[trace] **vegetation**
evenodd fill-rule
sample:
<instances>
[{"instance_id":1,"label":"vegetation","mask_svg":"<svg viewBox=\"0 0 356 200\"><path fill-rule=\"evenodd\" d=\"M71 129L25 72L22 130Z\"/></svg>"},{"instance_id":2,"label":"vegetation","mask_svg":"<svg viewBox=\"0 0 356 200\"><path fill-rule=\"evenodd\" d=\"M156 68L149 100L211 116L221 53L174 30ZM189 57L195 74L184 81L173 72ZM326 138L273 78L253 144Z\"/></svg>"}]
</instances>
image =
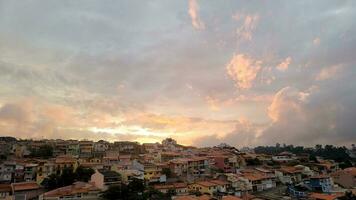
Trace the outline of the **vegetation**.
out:
<instances>
[{"instance_id":1,"label":"vegetation","mask_svg":"<svg viewBox=\"0 0 356 200\"><path fill-rule=\"evenodd\" d=\"M351 167L352 165L352 159L347 153L347 148L345 147L338 147L331 145L325 145L324 147L321 145L317 145L313 148L306 148L302 146L285 145L285 143L282 147L281 145L277 143L276 146L259 146L254 149L256 153L261 153L273 155L276 154L286 151L299 155L308 154L311 161L317 161L316 157L321 157L325 159L332 160L333 160L340 163L340 167L343 168Z\"/></svg>"},{"instance_id":2,"label":"vegetation","mask_svg":"<svg viewBox=\"0 0 356 200\"><path fill-rule=\"evenodd\" d=\"M42 185L47 189L51 190L54 189L61 187L67 186L72 184L76 181L80 181L87 182L90 180L91 176L95 172L93 169L80 166L74 172L73 168L64 168L61 174L60 175L54 174L52 174L43 180L41 184Z\"/></svg>"},{"instance_id":3,"label":"vegetation","mask_svg":"<svg viewBox=\"0 0 356 200\"><path fill-rule=\"evenodd\" d=\"M172 173L170 168L163 168L162 170L162 174L166 175L167 178L171 178L173 174Z\"/></svg>"},{"instance_id":4,"label":"vegetation","mask_svg":"<svg viewBox=\"0 0 356 200\"><path fill-rule=\"evenodd\" d=\"M9 143L17 142L17 139L13 137L7 136L2 136L4 137L0 137L0 141L3 141Z\"/></svg>"},{"instance_id":5,"label":"vegetation","mask_svg":"<svg viewBox=\"0 0 356 200\"><path fill-rule=\"evenodd\" d=\"M146 187L143 181L139 179L133 179L128 185L122 184L109 187L109 189L104 192L103 193L101 197L108 200L166 200L171 199L170 197L176 193L173 191L168 192L168 194L164 194L157 190L151 187L146 188Z\"/></svg>"},{"instance_id":6,"label":"vegetation","mask_svg":"<svg viewBox=\"0 0 356 200\"><path fill-rule=\"evenodd\" d=\"M41 146L37 149L30 149L30 156L33 157L47 159L53 156L53 147L50 145L43 145Z\"/></svg>"}]
</instances>

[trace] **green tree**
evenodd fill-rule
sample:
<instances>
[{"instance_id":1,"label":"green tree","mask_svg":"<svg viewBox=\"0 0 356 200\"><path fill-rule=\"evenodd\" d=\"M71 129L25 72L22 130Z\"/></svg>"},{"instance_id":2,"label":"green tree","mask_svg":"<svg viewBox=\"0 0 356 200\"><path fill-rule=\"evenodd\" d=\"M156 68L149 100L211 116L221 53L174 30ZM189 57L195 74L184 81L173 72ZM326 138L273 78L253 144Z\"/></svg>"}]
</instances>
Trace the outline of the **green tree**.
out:
<instances>
[{"instance_id":1,"label":"green tree","mask_svg":"<svg viewBox=\"0 0 356 200\"><path fill-rule=\"evenodd\" d=\"M138 179L133 179L128 185L128 187L127 185L129 191L135 193L141 193L141 195L144 191L145 189L145 185L143 181L144 180Z\"/></svg>"},{"instance_id":2,"label":"green tree","mask_svg":"<svg viewBox=\"0 0 356 200\"><path fill-rule=\"evenodd\" d=\"M172 177L172 172L170 168L163 168L162 170L162 174L166 175L167 179L168 178Z\"/></svg>"},{"instance_id":3,"label":"green tree","mask_svg":"<svg viewBox=\"0 0 356 200\"><path fill-rule=\"evenodd\" d=\"M79 181L88 182L93 174L96 172L91 168L80 166L76 168L75 174L76 180Z\"/></svg>"},{"instance_id":4,"label":"green tree","mask_svg":"<svg viewBox=\"0 0 356 200\"><path fill-rule=\"evenodd\" d=\"M30 149L30 156L33 157L38 157L46 159L52 157L53 155L53 147L50 145L43 145L41 146L37 149Z\"/></svg>"},{"instance_id":5,"label":"green tree","mask_svg":"<svg viewBox=\"0 0 356 200\"><path fill-rule=\"evenodd\" d=\"M104 191L101 197L108 200L121 200L128 199L129 193L127 186L123 184L119 184L121 185L117 185L111 186L107 189L109 190Z\"/></svg>"}]
</instances>

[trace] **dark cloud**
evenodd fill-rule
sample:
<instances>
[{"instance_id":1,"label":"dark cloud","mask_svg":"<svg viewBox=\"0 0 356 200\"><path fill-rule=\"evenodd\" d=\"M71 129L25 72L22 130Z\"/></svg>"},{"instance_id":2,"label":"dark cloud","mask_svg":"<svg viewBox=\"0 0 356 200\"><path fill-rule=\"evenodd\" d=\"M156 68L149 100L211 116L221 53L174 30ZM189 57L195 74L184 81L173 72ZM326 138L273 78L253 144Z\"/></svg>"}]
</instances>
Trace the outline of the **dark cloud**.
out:
<instances>
[{"instance_id":1,"label":"dark cloud","mask_svg":"<svg viewBox=\"0 0 356 200\"><path fill-rule=\"evenodd\" d=\"M195 14L204 25L204 29L196 30L192 27L188 1L147 1L136 0L114 1L104 4L98 1L33 1L22 2L7 0L0 0L0 110L1 132L31 137L43 136L54 137L63 129L79 131L77 137L97 137L94 132L81 130L96 127L114 129L121 126L135 126L151 132L164 132L168 135L180 137L185 134L193 135L199 145L212 144L220 140L238 145L268 144L277 142L306 143L328 142L342 144L354 140L355 100L355 84L352 78L356 76L354 53L356 49L355 1L303 1L263 3L256 1L196 1ZM226 73L226 67L233 56L242 54L261 62L261 69L253 79L254 83L248 90L238 90ZM339 65L341 70L336 77L332 69L323 79L315 80L321 72ZM291 60L286 70L280 71L276 67L289 56ZM258 97L276 95L273 103L268 97L256 103ZM235 122L236 130L231 132L231 128ZM248 122L237 120L246 117ZM113 138L108 132L104 137ZM70 136L62 132L64 138ZM63 120L67 116L70 121Z\"/></svg>"}]
</instances>

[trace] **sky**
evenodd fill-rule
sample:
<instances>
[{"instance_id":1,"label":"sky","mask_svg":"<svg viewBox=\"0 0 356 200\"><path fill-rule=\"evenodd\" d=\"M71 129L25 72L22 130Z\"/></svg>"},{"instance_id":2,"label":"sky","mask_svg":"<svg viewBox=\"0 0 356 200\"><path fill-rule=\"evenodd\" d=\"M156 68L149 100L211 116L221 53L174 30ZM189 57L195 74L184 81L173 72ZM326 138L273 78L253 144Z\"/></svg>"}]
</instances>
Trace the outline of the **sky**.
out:
<instances>
[{"instance_id":1,"label":"sky","mask_svg":"<svg viewBox=\"0 0 356 200\"><path fill-rule=\"evenodd\" d=\"M356 23L356 2L351 0L278 1L198 0L122 0L118 1L102 0L28 0L24 1L0 0L0 135L38 139L80 139L118 141L158 142L167 137L172 137L182 144L200 146L212 146L223 142L238 147L276 144L281 143L312 146L318 144L349 145L356 142Z\"/></svg>"}]
</instances>

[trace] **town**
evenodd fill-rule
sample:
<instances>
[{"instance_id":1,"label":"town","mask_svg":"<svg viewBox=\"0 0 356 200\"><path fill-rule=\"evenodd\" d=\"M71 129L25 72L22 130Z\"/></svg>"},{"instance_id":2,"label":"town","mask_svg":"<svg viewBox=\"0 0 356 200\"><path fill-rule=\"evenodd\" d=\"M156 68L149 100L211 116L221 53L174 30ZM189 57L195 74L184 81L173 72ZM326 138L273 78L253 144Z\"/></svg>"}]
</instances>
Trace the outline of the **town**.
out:
<instances>
[{"instance_id":1,"label":"town","mask_svg":"<svg viewBox=\"0 0 356 200\"><path fill-rule=\"evenodd\" d=\"M355 145L349 148L318 145L312 148L277 144L275 146L238 149L227 144L222 144L212 147L201 148L181 145L171 138L167 138L160 143L142 143L127 141L109 142L102 140L96 142L85 140L26 140L9 137L0 137L1 148L0 181L0 199L38 199L42 200L77 199L93 200L98 199L157 199L190 200L241 200L276 199L309 199L316 200L355 199L356 185L356 169L355 165L356 151Z\"/></svg>"}]
</instances>

